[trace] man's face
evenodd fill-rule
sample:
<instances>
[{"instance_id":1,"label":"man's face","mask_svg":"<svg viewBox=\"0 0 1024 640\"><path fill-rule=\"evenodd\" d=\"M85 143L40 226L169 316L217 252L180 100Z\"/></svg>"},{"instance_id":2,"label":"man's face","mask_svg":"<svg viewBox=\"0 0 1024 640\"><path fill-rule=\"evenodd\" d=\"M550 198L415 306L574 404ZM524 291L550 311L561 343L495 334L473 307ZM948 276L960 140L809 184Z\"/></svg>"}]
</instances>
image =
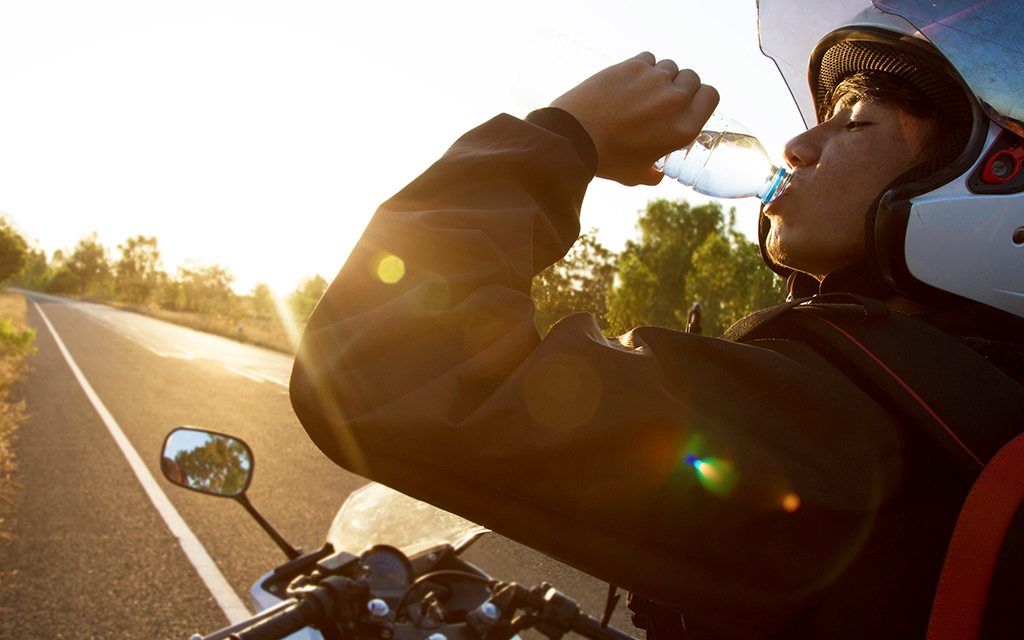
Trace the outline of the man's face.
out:
<instances>
[{"instance_id":1,"label":"man's face","mask_svg":"<svg viewBox=\"0 0 1024 640\"><path fill-rule=\"evenodd\" d=\"M795 171L792 180L785 192L764 209L771 225L767 243L768 254L776 263L821 279L830 272L863 256L865 216L871 204L888 183L926 157L938 127L934 121L916 117L886 103L861 101L851 105L837 104L831 118L789 141L784 148L785 161Z\"/></svg>"}]
</instances>

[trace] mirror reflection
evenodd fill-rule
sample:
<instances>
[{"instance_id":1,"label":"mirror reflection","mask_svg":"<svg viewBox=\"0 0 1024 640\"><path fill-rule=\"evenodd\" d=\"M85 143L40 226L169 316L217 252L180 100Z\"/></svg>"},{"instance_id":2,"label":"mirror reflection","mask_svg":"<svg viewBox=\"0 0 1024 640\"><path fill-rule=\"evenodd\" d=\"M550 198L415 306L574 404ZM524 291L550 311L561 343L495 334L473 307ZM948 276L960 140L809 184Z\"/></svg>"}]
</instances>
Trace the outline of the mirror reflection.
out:
<instances>
[{"instance_id":1,"label":"mirror reflection","mask_svg":"<svg viewBox=\"0 0 1024 640\"><path fill-rule=\"evenodd\" d=\"M253 456L248 446L241 440L220 434L188 428L179 428L171 432L166 439L161 459L161 470L171 482L190 489L221 496L232 497L244 494L251 478Z\"/></svg>"}]
</instances>

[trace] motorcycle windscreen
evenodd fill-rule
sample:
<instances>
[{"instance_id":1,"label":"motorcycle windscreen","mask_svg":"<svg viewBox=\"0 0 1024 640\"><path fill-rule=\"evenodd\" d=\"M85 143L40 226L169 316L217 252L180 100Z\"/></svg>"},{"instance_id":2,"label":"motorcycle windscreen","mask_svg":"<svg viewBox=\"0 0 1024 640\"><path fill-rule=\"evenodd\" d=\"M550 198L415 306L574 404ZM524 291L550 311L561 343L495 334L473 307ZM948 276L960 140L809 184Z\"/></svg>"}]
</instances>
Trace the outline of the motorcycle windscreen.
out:
<instances>
[{"instance_id":1,"label":"motorcycle windscreen","mask_svg":"<svg viewBox=\"0 0 1024 640\"><path fill-rule=\"evenodd\" d=\"M326 539L337 550L344 550L357 555L374 545L387 544L402 550L409 557L425 549L444 543L456 546L464 539L486 529L458 516L412 498L378 483L371 483L353 492L345 502L335 517Z\"/></svg>"}]
</instances>

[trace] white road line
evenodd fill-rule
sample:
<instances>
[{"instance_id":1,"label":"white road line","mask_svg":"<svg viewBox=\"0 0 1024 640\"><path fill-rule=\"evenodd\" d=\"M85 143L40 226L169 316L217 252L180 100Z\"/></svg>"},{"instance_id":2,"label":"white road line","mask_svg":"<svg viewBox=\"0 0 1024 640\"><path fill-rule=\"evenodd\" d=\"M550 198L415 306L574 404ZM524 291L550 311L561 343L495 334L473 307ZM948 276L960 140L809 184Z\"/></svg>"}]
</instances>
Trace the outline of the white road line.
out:
<instances>
[{"instance_id":1,"label":"white road line","mask_svg":"<svg viewBox=\"0 0 1024 640\"><path fill-rule=\"evenodd\" d=\"M241 370L235 368L231 366L225 365L225 369L226 369L236 374L256 382L264 382L263 378Z\"/></svg>"},{"instance_id":2,"label":"white road line","mask_svg":"<svg viewBox=\"0 0 1024 640\"><path fill-rule=\"evenodd\" d=\"M250 617L250 613L196 537L167 498L121 429L84 376L38 303L33 302L79 383L121 450L149 497L222 610L233 625Z\"/></svg>"},{"instance_id":3,"label":"white road line","mask_svg":"<svg viewBox=\"0 0 1024 640\"><path fill-rule=\"evenodd\" d=\"M228 365L224 365L226 369L244 377L260 382L264 381L276 384L286 388L287 389L289 385L286 383L264 374L263 373L246 368L238 368Z\"/></svg>"}]
</instances>

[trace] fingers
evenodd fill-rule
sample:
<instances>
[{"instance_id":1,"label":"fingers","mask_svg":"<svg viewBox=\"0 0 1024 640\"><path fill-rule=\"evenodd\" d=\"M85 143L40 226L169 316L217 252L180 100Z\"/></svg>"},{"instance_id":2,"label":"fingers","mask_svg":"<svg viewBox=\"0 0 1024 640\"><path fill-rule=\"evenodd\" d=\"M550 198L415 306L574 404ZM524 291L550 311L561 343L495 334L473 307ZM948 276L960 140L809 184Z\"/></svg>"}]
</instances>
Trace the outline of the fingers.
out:
<instances>
[{"instance_id":1,"label":"fingers","mask_svg":"<svg viewBox=\"0 0 1024 640\"><path fill-rule=\"evenodd\" d=\"M672 59L664 59L654 64L654 69L659 69L667 73L671 79L676 78L679 71L677 64Z\"/></svg>"},{"instance_id":2,"label":"fingers","mask_svg":"<svg viewBox=\"0 0 1024 640\"><path fill-rule=\"evenodd\" d=\"M702 118L702 122L706 122L710 117L718 105L720 97L718 92L713 86L709 85L700 84L692 95L690 102L690 109L697 117Z\"/></svg>"},{"instance_id":3,"label":"fingers","mask_svg":"<svg viewBox=\"0 0 1024 640\"><path fill-rule=\"evenodd\" d=\"M683 69L676 74L673 80L673 84L689 96L693 96L701 85L701 80L697 73L690 69Z\"/></svg>"},{"instance_id":4,"label":"fingers","mask_svg":"<svg viewBox=\"0 0 1024 640\"><path fill-rule=\"evenodd\" d=\"M655 56L651 53L646 51L639 54L631 59L641 61L651 66L655 65L656 60Z\"/></svg>"},{"instance_id":5,"label":"fingers","mask_svg":"<svg viewBox=\"0 0 1024 640\"><path fill-rule=\"evenodd\" d=\"M719 95L713 88L701 84L700 77L690 69L680 70L672 59L657 60L652 53L643 52L624 62L610 67L592 76L551 103L574 116L591 137L598 152L597 176L628 184L657 184L662 175L650 168L658 158L691 142L717 105Z\"/></svg>"},{"instance_id":6,"label":"fingers","mask_svg":"<svg viewBox=\"0 0 1024 640\"><path fill-rule=\"evenodd\" d=\"M664 70L672 79L672 85L686 97L689 109L699 117L703 115L702 122L711 114L718 103L719 99L717 91L709 85L702 84L699 75L691 69L679 69L675 62L669 59L657 61L653 68Z\"/></svg>"}]
</instances>

